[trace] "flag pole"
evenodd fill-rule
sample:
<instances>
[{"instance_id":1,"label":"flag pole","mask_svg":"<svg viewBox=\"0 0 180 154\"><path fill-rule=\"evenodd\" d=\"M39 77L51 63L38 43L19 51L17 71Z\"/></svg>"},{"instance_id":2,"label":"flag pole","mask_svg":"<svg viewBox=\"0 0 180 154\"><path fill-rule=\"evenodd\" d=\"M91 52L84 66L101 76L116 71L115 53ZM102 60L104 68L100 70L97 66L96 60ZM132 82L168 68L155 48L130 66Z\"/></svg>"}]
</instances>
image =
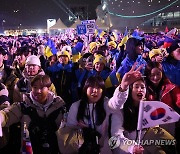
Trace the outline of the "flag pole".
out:
<instances>
[{"instance_id":1,"label":"flag pole","mask_svg":"<svg viewBox=\"0 0 180 154\"><path fill-rule=\"evenodd\" d=\"M138 120L137 130L139 130L138 137L138 146L140 146L141 137L142 131L142 123L143 117L144 105L143 101L140 101L139 109Z\"/></svg>"},{"instance_id":2,"label":"flag pole","mask_svg":"<svg viewBox=\"0 0 180 154\"><path fill-rule=\"evenodd\" d=\"M1 123L1 119L0 122L0 137L4 136L3 135L3 133Z\"/></svg>"},{"instance_id":3,"label":"flag pole","mask_svg":"<svg viewBox=\"0 0 180 154\"><path fill-rule=\"evenodd\" d=\"M142 129L140 129L138 135L138 147L140 147L141 139Z\"/></svg>"}]
</instances>

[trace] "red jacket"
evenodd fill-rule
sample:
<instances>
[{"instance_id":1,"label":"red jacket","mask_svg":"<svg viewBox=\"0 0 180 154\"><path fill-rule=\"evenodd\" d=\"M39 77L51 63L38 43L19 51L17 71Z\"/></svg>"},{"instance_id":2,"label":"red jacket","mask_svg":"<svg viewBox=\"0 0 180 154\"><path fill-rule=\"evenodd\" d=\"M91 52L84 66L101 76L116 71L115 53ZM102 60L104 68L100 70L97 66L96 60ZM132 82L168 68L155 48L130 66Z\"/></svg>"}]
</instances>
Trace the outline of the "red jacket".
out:
<instances>
[{"instance_id":1,"label":"red jacket","mask_svg":"<svg viewBox=\"0 0 180 154\"><path fill-rule=\"evenodd\" d=\"M180 107L180 87L175 85L176 84L171 83L169 80L165 80L162 86L160 91L159 92L159 98L157 98L157 95L149 85L147 88L149 94L148 95L148 100L155 101L155 100L157 101L161 101L168 105L174 109L176 110L177 108L179 111Z\"/></svg>"}]
</instances>

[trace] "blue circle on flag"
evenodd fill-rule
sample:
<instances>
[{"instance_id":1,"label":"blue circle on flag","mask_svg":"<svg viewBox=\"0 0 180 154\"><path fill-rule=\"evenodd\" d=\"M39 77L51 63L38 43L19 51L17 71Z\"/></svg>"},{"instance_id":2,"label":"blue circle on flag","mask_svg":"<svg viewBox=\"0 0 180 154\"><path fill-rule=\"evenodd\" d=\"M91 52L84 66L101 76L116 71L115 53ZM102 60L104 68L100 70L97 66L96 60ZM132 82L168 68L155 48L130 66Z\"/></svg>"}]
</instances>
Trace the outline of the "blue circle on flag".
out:
<instances>
[{"instance_id":1,"label":"blue circle on flag","mask_svg":"<svg viewBox=\"0 0 180 154\"><path fill-rule=\"evenodd\" d=\"M165 109L163 108L159 108L157 109L152 112L151 111L150 118L153 120L158 120L164 117L166 113Z\"/></svg>"}]
</instances>

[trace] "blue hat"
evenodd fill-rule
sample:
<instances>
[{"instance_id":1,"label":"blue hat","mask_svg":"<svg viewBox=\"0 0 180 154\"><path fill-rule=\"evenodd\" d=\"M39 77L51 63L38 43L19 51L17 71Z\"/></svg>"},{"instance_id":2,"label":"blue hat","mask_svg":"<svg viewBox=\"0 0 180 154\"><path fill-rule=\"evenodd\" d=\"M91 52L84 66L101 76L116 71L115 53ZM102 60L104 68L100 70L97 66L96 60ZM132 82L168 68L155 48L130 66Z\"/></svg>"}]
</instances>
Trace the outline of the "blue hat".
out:
<instances>
[{"instance_id":1,"label":"blue hat","mask_svg":"<svg viewBox=\"0 0 180 154\"><path fill-rule=\"evenodd\" d=\"M81 42L77 42L76 46L75 47L78 52L81 52L83 47L83 43Z\"/></svg>"},{"instance_id":2,"label":"blue hat","mask_svg":"<svg viewBox=\"0 0 180 154\"><path fill-rule=\"evenodd\" d=\"M136 30L135 29L132 35L131 34L132 38L134 38L139 40L143 40L145 38L140 36L138 31Z\"/></svg>"},{"instance_id":3,"label":"blue hat","mask_svg":"<svg viewBox=\"0 0 180 154\"><path fill-rule=\"evenodd\" d=\"M158 47L162 46L163 44L164 46L164 41L159 41L157 44Z\"/></svg>"}]
</instances>

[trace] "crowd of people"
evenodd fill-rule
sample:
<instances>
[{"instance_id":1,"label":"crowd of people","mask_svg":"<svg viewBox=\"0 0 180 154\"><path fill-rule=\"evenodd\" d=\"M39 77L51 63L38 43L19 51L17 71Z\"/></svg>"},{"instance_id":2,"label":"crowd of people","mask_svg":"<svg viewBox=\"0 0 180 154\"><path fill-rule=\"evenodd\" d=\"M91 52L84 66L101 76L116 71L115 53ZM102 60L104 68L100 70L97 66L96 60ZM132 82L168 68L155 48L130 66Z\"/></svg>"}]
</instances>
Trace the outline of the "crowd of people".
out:
<instances>
[{"instance_id":1,"label":"crowd of people","mask_svg":"<svg viewBox=\"0 0 180 154\"><path fill-rule=\"evenodd\" d=\"M94 34L89 37L85 35L69 34L61 34L57 36L0 36L0 122L3 131L3 135L0 139L0 153L18 153L23 152L23 142L24 124L26 124L28 132L27 134L32 146L32 150L34 154L56 154L61 153L66 154L70 153L91 154L107 153L111 154L136 153L134 154L143 153L147 154L156 153L169 154L180 153L180 124L179 122L147 128L142 130L141 139L152 140L152 139L163 140L176 140L176 145L138 145L137 140L138 133L137 129L139 106L140 101L160 101L166 104L180 114L180 36L176 28L167 33L145 34L137 30L130 35L124 35L113 32L102 31ZM121 144L114 148L110 147L109 140L113 136L117 137L120 143L125 143L125 141L134 140L133 144Z\"/></svg>"}]
</instances>

